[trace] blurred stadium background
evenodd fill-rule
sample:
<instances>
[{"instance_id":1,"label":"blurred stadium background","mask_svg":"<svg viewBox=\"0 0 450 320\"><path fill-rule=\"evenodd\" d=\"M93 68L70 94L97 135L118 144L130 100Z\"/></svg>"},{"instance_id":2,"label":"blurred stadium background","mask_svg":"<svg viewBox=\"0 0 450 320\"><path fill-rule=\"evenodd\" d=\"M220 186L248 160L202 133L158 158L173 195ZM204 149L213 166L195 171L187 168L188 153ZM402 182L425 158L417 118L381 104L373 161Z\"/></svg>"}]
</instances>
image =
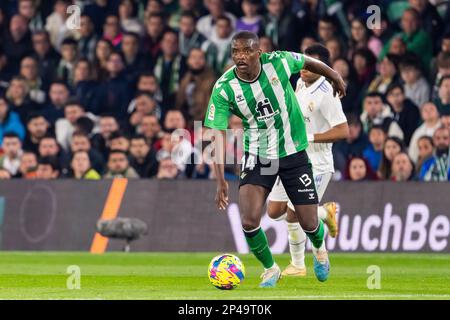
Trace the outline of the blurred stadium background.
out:
<instances>
[{"instance_id":1,"label":"blurred stadium background","mask_svg":"<svg viewBox=\"0 0 450 320\"><path fill-rule=\"evenodd\" d=\"M231 204L225 214L218 214L213 202L215 190L214 171L205 161L207 143L202 138L202 127L194 124L203 120L212 86L220 74L232 65L228 44L235 31L250 30L260 34L262 51L285 50L302 52L311 43L320 42L330 50L332 67L342 75L348 86L347 96L341 100L350 126L350 138L333 146L336 173L324 199L340 203L340 233L337 239L328 238L328 248L337 253L333 292L319 291L311 272L305 282L295 279L265 297L354 298L422 298L450 298L450 263L449 246L450 224L450 1L415 0L403 1L268 0L101 0L81 1L59 0L1 0L0 5L0 245L0 298L120 298L121 282L130 285L130 298L218 298L234 298L210 292L206 276L207 264L216 252L238 252L251 267L249 283L256 282L257 270L241 233L237 199L238 162L226 166L226 177L231 183ZM98 219L137 218L147 223L147 233L131 244L131 252L167 252L159 254L110 254L124 249L125 241L103 237L95 231ZM264 218L261 226L266 230L274 253L282 254L288 250L285 224ZM88 294L71 295L65 287L67 265L79 265L88 275ZM366 290L367 266L378 265L387 273L388 285L376 293ZM226 149L240 160L243 149L232 141ZM233 129L243 128L239 119L231 115L228 126ZM172 140L170 135L179 128L186 134L180 139ZM251 291L243 291L242 298L261 297ZM177 297L168 293L179 285L183 288ZM44 251L80 251L86 253L44 253ZM207 252L211 254L184 254L188 252ZM278 256L287 265L286 254Z\"/></svg>"}]
</instances>

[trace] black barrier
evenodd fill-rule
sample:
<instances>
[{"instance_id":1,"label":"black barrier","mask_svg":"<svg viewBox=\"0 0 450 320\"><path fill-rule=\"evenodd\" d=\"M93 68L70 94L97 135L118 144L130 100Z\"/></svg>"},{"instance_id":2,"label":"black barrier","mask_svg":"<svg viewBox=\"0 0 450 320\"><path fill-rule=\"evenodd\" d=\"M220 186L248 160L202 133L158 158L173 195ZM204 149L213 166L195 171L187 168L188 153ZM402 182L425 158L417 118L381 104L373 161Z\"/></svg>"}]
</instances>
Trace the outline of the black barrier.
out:
<instances>
[{"instance_id":1,"label":"black barrier","mask_svg":"<svg viewBox=\"0 0 450 320\"><path fill-rule=\"evenodd\" d=\"M330 250L340 252L449 252L450 216L450 183L394 183L388 182L366 183L341 183L331 183L324 197L324 201L337 201L340 209L339 219L340 231L337 239L327 238L327 246ZM177 181L129 180L117 217L139 218L148 225L148 233L133 244L132 251L236 251L244 254L249 251L240 227L239 210L237 204L237 183L230 183L230 205L226 212L220 212L214 205L215 181ZM1 250L69 250L86 251L90 250L96 230L96 221L101 218L112 180L94 181L76 181L72 180L46 181L11 180L0 182L0 197L4 211L0 232ZM268 236L274 253L286 252L288 247L285 222L274 222L265 215L261 223ZM106 250L123 250L124 242L119 240L110 240Z\"/></svg>"}]
</instances>

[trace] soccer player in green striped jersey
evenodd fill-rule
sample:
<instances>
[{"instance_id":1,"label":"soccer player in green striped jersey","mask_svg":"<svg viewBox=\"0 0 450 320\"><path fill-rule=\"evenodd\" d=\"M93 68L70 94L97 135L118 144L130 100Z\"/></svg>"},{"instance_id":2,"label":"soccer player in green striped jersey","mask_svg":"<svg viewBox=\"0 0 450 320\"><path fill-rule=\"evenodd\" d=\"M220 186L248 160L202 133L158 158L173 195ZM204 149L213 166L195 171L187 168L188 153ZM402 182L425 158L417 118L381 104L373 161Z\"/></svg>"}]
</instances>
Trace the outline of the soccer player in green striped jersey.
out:
<instances>
[{"instance_id":1,"label":"soccer player in green striped jersey","mask_svg":"<svg viewBox=\"0 0 450 320\"><path fill-rule=\"evenodd\" d=\"M217 81L213 89L204 122L205 126L214 130L214 167L217 179L216 203L220 209L225 210L228 203L228 185L224 178L225 136L230 112L242 118L244 129L244 154L239 187L239 206L244 234L251 251L265 268L260 287L275 287L281 275L280 269L273 259L265 233L260 227L260 222L267 197L273 186L278 175L279 176L294 207L296 215L303 229L313 245L313 252L320 252L320 259L314 258L316 275L319 280L326 280L329 272L329 262L324 245L324 230L323 223L317 219L317 206L318 200L310 162L305 150L308 145L305 124L293 89L289 81L290 76L304 68L312 72L323 75L331 81L334 91L341 96L345 94L345 85L338 73L319 61L298 53L280 51L262 54L259 45L259 39L254 33L243 31L236 34L231 40L231 52L235 66L226 71Z\"/></svg>"}]
</instances>

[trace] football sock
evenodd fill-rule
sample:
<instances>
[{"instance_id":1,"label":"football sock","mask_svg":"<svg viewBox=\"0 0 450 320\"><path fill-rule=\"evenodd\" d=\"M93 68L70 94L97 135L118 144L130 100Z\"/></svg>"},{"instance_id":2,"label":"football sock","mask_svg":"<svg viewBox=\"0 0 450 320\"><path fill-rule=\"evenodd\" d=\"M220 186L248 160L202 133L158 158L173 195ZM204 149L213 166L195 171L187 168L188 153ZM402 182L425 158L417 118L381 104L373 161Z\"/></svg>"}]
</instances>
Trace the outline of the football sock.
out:
<instances>
[{"instance_id":1,"label":"football sock","mask_svg":"<svg viewBox=\"0 0 450 320\"><path fill-rule=\"evenodd\" d=\"M305 255L306 234L305 233L298 222L293 223L287 222L288 232L289 247L292 261L292 264L297 267L304 267L305 265L304 261Z\"/></svg>"},{"instance_id":2,"label":"football sock","mask_svg":"<svg viewBox=\"0 0 450 320\"><path fill-rule=\"evenodd\" d=\"M320 220L324 221L327 217L327 212L323 206L318 206L318 216Z\"/></svg>"},{"instance_id":3,"label":"football sock","mask_svg":"<svg viewBox=\"0 0 450 320\"><path fill-rule=\"evenodd\" d=\"M324 248L324 229L323 222L319 219L319 223L315 230L309 231L304 230L306 234L310 240L312 244L312 248L318 249L320 250Z\"/></svg>"},{"instance_id":4,"label":"football sock","mask_svg":"<svg viewBox=\"0 0 450 320\"><path fill-rule=\"evenodd\" d=\"M264 268L268 269L274 266L274 261L268 242L267 238L263 230L260 227L256 229L249 231L244 230L245 237L250 249L257 259L263 264Z\"/></svg>"}]
</instances>

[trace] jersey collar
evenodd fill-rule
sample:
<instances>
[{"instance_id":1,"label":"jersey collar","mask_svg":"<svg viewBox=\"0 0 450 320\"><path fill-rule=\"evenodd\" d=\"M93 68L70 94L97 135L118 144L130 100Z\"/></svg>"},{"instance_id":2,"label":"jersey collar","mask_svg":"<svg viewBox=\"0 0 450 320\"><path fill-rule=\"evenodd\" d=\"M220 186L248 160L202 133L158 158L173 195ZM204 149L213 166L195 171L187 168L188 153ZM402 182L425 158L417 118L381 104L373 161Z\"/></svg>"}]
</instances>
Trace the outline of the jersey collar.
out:
<instances>
[{"instance_id":1,"label":"jersey collar","mask_svg":"<svg viewBox=\"0 0 450 320\"><path fill-rule=\"evenodd\" d=\"M238 80L243 82L246 83L250 84L256 82L260 78L263 68L262 63L260 58L260 68L259 72L257 76L254 80L250 81L245 80L240 78L236 70L236 66L235 65L233 71L235 75Z\"/></svg>"},{"instance_id":2,"label":"jersey collar","mask_svg":"<svg viewBox=\"0 0 450 320\"><path fill-rule=\"evenodd\" d=\"M320 85L322 85L325 80L326 80L324 76L322 76L316 80L313 84L308 87L306 87L305 82L300 78L299 80L303 89L304 90L308 93L312 94L313 93L318 89Z\"/></svg>"}]
</instances>

